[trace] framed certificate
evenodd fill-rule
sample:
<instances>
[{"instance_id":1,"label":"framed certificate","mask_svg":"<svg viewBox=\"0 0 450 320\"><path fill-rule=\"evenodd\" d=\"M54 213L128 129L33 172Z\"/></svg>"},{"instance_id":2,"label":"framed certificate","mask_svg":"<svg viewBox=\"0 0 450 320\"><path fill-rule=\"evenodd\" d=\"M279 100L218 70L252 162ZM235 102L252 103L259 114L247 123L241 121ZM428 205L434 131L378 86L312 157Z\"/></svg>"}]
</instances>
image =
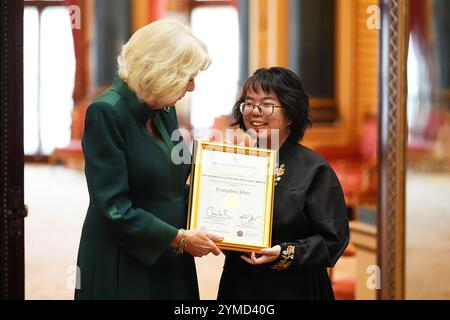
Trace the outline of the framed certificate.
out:
<instances>
[{"instance_id":1,"label":"framed certificate","mask_svg":"<svg viewBox=\"0 0 450 320\"><path fill-rule=\"evenodd\" d=\"M188 229L199 228L223 236L225 240L217 245L222 249L259 252L263 248L271 247L272 214L273 208L275 151L266 149L251 148L204 141L195 140L194 145L189 208Z\"/></svg>"}]
</instances>

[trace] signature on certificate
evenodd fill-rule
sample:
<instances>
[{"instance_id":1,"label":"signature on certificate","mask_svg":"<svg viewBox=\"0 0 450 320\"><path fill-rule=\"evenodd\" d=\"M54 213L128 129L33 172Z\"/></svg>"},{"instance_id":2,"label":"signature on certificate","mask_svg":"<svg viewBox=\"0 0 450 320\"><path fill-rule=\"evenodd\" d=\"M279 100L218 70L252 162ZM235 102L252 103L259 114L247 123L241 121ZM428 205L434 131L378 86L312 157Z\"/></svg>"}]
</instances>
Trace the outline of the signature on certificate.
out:
<instances>
[{"instance_id":1,"label":"signature on certificate","mask_svg":"<svg viewBox=\"0 0 450 320\"><path fill-rule=\"evenodd\" d=\"M245 221L246 222L251 223L249 222L254 222L260 217L255 217L251 214L245 214L238 217L240 218L240 219Z\"/></svg>"},{"instance_id":2,"label":"signature on certificate","mask_svg":"<svg viewBox=\"0 0 450 320\"><path fill-rule=\"evenodd\" d=\"M226 209L220 210L215 209L215 208L211 206L209 207L208 207L205 214L206 216L207 217L215 219L232 219L232 217L228 214Z\"/></svg>"}]
</instances>

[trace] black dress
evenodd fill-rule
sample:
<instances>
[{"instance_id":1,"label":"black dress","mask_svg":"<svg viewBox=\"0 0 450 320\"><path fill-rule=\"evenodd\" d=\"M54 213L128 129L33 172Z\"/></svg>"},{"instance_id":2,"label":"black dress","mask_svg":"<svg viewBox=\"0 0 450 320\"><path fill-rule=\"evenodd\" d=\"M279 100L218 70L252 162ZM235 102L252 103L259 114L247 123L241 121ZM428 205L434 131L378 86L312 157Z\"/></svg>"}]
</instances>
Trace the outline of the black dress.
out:
<instances>
[{"instance_id":1,"label":"black dress","mask_svg":"<svg viewBox=\"0 0 450 320\"><path fill-rule=\"evenodd\" d=\"M240 258L241 252L228 251L219 287L218 299L334 299L334 295L326 267L333 267L349 243L349 230L346 206L341 185L334 172L326 161L320 155L302 145L288 139L279 150L278 180L275 188L272 237L272 245L281 245L282 251L278 260L270 264L255 266L249 264Z\"/></svg>"}]
</instances>

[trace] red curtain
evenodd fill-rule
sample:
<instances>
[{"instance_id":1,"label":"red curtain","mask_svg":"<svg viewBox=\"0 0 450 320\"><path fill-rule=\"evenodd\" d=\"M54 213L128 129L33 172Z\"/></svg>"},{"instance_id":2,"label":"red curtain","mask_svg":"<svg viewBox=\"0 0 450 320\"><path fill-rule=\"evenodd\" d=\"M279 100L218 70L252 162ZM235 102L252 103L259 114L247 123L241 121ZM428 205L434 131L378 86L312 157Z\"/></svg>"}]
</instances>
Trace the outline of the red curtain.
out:
<instances>
[{"instance_id":1,"label":"red curtain","mask_svg":"<svg viewBox=\"0 0 450 320\"><path fill-rule=\"evenodd\" d=\"M89 87L89 49L90 45L89 41L90 35L90 18L91 13L90 6L93 2L89 0L64 0L70 14L72 23L72 32L73 36L76 62L75 85L73 96L75 105L87 95Z\"/></svg>"},{"instance_id":2,"label":"red curtain","mask_svg":"<svg viewBox=\"0 0 450 320\"><path fill-rule=\"evenodd\" d=\"M432 30L429 29L431 25L429 16L431 12L431 7L430 9L431 2L428 0L417 0L413 1L410 1L409 10L409 28L411 35L418 45L417 48L422 56L426 57L430 50L432 45Z\"/></svg>"},{"instance_id":3,"label":"red curtain","mask_svg":"<svg viewBox=\"0 0 450 320\"><path fill-rule=\"evenodd\" d=\"M150 0L150 21L152 22L162 18L164 15L167 9L168 5L168 0Z\"/></svg>"}]
</instances>

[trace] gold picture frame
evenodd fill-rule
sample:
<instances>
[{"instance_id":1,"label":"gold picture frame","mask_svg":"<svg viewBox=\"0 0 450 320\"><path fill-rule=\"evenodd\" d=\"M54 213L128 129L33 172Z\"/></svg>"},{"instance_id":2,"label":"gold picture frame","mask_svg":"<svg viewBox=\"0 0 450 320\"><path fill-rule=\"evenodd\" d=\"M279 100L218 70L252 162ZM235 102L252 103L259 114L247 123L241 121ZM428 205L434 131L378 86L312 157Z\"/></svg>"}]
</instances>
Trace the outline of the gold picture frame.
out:
<instances>
[{"instance_id":1,"label":"gold picture frame","mask_svg":"<svg viewBox=\"0 0 450 320\"><path fill-rule=\"evenodd\" d=\"M274 173L276 162L276 151L267 149L245 147L199 140L195 140L194 145L188 215L188 229L199 228L223 236L224 240L217 245L220 249L249 252L258 252L262 249L271 247L272 223L274 191Z\"/></svg>"}]
</instances>

